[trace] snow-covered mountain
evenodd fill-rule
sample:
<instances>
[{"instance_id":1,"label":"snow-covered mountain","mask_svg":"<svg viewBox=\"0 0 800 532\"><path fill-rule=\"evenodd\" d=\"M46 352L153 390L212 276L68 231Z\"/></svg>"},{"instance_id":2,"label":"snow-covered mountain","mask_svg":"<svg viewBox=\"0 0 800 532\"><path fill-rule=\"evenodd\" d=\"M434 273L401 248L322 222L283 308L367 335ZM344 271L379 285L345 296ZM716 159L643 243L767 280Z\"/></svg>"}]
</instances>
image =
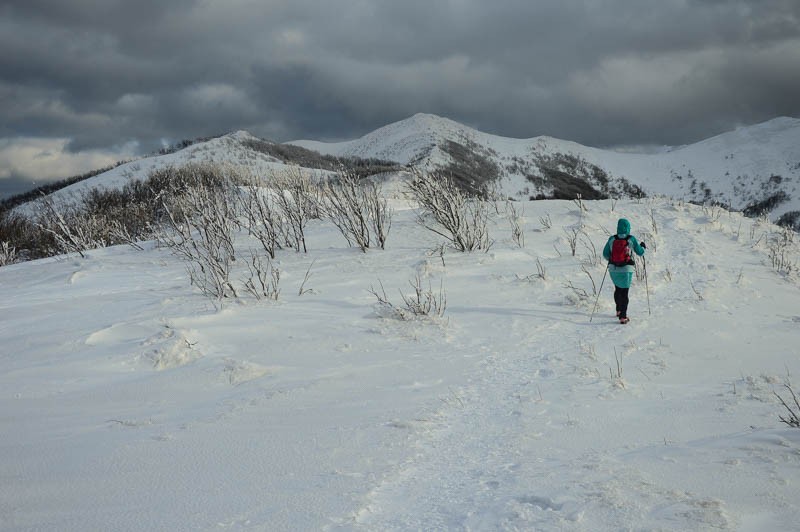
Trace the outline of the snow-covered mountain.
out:
<instances>
[{"instance_id":1,"label":"snow-covered mountain","mask_svg":"<svg viewBox=\"0 0 800 532\"><path fill-rule=\"evenodd\" d=\"M625 153L588 147L572 142L544 136L527 139L512 139L484 133L445 118L427 114L418 114L410 118L381 128L355 140L338 143L326 143L306 140L293 143L325 154L383 158L422 167L443 169L462 176L465 180L498 179L502 192L516 198L541 197L568 197L577 191L588 197L620 193L636 193L636 187L648 195L664 195L694 201L715 201L739 210L768 211L775 220L791 211L800 211L800 119L782 117L760 124L740 128L691 145L665 149L657 153Z\"/></svg>"},{"instance_id":2,"label":"snow-covered mountain","mask_svg":"<svg viewBox=\"0 0 800 532\"><path fill-rule=\"evenodd\" d=\"M133 179L144 179L154 168L203 161L233 164L246 167L258 175L266 176L291 164L324 168L311 152L332 156L382 160L430 170L441 170L457 179L465 186L479 188L487 185L506 196L516 199L549 198L572 199L578 194L587 199L662 195L695 202L717 202L752 215L768 212L772 220L800 229L800 119L782 117L760 124L740 128L691 145L664 149L656 153L631 153L587 147L577 143L543 136L526 139L513 139L481 132L451 120L430 114L417 114L405 120L388 125L354 140L336 143L301 140L283 144L269 142L242 131L195 144L171 154L148 157L127 163L58 191L56 195L73 195L92 187L119 187Z\"/></svg>"}]
</instances>

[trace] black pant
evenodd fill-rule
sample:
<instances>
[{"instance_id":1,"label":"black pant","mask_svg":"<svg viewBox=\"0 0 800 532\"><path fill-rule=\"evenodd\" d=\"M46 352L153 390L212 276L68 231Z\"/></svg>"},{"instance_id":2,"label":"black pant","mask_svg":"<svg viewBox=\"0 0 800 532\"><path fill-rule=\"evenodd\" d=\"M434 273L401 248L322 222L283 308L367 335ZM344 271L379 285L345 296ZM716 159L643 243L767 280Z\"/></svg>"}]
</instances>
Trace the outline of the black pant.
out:
<instances>
[{"instance_id":1,"label":"black pant","mask_svg":"<svg viewBox=\"0 0 800 532\"><path fill-rule=\"evenodd\" d=\"M627 310L629 302L629 288L622 288L615 286L614 298L616 305L616 309L619 314L619 317L622 318L627 317Z\"/></svg>"}]
</instances>

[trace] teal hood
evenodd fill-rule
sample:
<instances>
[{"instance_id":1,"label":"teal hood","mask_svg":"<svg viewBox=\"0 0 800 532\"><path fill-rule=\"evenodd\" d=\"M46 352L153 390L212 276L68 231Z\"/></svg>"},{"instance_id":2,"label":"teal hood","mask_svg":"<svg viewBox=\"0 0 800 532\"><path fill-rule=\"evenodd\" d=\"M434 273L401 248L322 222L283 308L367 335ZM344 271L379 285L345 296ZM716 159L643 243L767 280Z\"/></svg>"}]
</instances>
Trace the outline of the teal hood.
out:
<instances>
[{"instance_id":1,"label":"teal hood","mask_svg":"<svg viewBox=\"0 0 800 532\"><path fill-rule=\"evenodd\" d=\"M617 227L617 235L620 237L624 237L630 234L631 229L631 225L629 221L625 218L621 218L618 222Z\"/></svg>"}]
</instances>

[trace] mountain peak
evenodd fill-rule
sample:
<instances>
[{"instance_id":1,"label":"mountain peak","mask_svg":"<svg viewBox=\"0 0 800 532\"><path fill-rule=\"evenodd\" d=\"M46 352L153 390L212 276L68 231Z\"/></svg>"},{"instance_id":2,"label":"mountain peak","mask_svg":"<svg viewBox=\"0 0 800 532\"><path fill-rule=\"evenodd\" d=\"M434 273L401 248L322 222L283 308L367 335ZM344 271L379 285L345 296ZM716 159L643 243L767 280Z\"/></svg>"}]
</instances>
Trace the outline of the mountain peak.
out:
<instances>
[{"instance_id":1,"label":"mountain peak","mask_svg":"<svg viewBox=\"0 0 800 532\"><path fill-rule=\"evenodd\" d=\"M446 137L455 134L475 134L477 131L451 119L428 113L417 113L411 117L389 124L374 131L361 138L367 138L371 136L379 136L387 134L395 135L400 134L414 135L423 134L430 134L440 137Z\"/></svg>"},{"instance_id":2,"label":"mountain peak","mask_svg":"<svg viewBox=\"0 0 800 532\"><path fill-rule=\"evenodd\" d=\"M258 140L258 137L245 130L238 130L225 135L225 137L240 141Z\"/></svg>"},{"instance_id":3,"label":"mountain peak","mask_svg":"<svg viewBox=\"0 0 800 532\"><path fill-rule=\"evenodd\" d=\"M412 116L397 123L406 123L417 124L430 127L435 126L441 126L463 128L467 127L462 124L451 119L434 114L426 113L417 113Z\"/></svg>"},{"instance_id":4,"label":"mountain peak","mask_svg":"<svg viewBox=\"0 0 800 532\"><path fill-rule=\"evenodd\" d=\"M289 143L331 155L381 159L394 161L404 164L410 164L429 154L438 143L446 139L476 135L476 131L453 120L429 113L418 113L410 117L384 126L354 140L337 143L328 143L306 140L293 141Z\"/></svg>"}]
</instances>

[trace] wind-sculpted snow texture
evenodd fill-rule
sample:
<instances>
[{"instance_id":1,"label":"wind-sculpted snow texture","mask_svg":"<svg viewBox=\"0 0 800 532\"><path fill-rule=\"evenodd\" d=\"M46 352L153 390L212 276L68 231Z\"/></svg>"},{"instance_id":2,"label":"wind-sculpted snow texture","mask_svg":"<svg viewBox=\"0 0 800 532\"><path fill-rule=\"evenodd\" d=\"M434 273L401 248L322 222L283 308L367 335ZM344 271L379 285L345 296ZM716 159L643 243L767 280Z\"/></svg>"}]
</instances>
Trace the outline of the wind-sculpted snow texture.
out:
<instances>
[{"instance_id":1,"label":"wind-sculpted snow texture","mask_svg":"<svg viewBox=\"0 0 800 532\"><path fill-rule=\"evenodd\" d=\"M439 238L415 223L416 208L399 200L387 250L352 250L329 222L315 221L308 226L309 254L280 251L281 289L279 301L231 300L220 309L188 284L185 267L165 249L118 247L0 267L0 479L0 530L539 530L584 531L651 530L797 530L800 432L778 422L782 409L774 395L800 376L800 292L796 270L773 268L767 246L777 227L715 209L662 200L585 202L586 212L569 200L521 203L525 248L513 245L502 205L489 226L495 243L487 253L434 252ZM621 215L631 220L635 234L648 243L649 315L644 279L634 280L629 325L616 324L610 281L606 279L592 323L593 285L600 286L605 266L592 260ZM447 292L445 316L401 321L381 312L368 288L381 284L394 302L416 276ZM581 224L583 233L572 257L565 235ZM242 233L237 246L257 247ZM797 243L787 249L797 265ZM298 289L313 262L302 296ZM553 227L545 230L540 221L549 216Z\"/></svg>"}]
</instances>

